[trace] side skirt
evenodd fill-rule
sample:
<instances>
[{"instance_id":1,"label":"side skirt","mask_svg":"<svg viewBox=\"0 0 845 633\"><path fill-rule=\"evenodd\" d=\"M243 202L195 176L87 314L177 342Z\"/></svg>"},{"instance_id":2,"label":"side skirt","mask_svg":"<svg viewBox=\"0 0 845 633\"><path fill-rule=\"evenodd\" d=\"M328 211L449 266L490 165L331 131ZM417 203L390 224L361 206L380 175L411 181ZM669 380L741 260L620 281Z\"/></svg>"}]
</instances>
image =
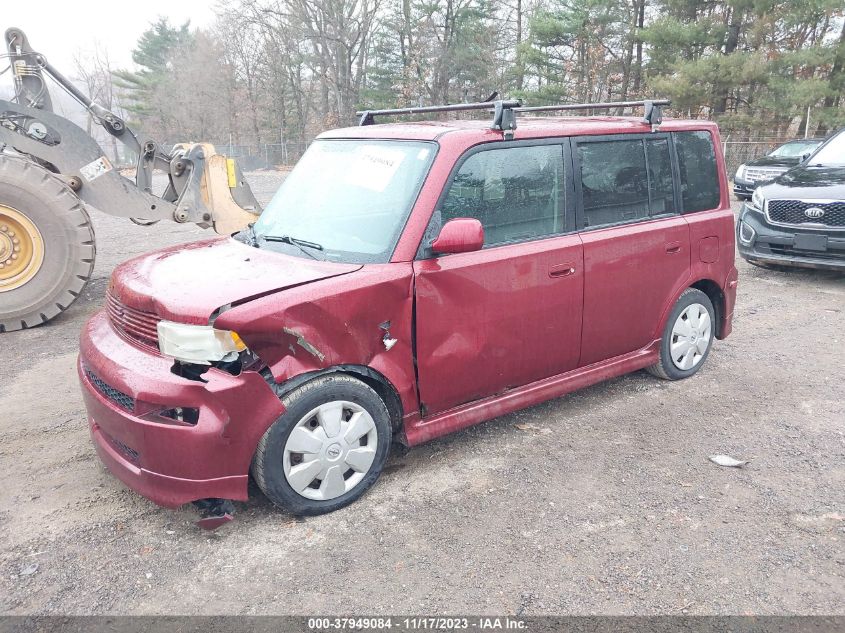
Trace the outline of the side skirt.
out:
<instances>
[{"instance_id":1,"label":"side skirt","mask_svg":"<svg viewBox=\"0 0 845 633\"><path fill-rule=\"evenodd\" d=\"M414 446L496 417L503 415L561 396L608 379L636 371L657 362L660 342L659 338L640 350L544 379L513 389L501 394L466 404L421 420L407 421L404 431L408 446Z\"/></svg>"}]
</instances>

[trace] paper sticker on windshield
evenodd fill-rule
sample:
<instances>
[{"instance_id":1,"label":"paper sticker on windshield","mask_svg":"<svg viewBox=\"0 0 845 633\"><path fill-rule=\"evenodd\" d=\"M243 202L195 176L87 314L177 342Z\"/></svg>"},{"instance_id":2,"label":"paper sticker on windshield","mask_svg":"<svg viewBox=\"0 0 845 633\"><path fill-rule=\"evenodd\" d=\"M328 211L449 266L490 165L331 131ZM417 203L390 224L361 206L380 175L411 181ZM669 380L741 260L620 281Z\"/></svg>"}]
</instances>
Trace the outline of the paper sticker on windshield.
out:
<instances>
[{"instance_id":1,"label":"paper sticker on windshield","mask_svg":"<svg viewBox=\"0 0 845 633\"><path fill-rule=\"evenodd\" d=\"M90 182L113 168L107 158L103 156L88 164L80 168L80 174L86 181Z\"/></svg>"},{"instance_id":2,"label":"paper sticker on windshield","mask_svg":"<svg viewBox=\"0 0 845 633\"><path fill-rule=\"evenodd\" d=\"M364 145L356 150L346 172L345 182L376 191L381 192L387 187L405 157L404 151L375 145Z\"/></svg>"}]
</instances>

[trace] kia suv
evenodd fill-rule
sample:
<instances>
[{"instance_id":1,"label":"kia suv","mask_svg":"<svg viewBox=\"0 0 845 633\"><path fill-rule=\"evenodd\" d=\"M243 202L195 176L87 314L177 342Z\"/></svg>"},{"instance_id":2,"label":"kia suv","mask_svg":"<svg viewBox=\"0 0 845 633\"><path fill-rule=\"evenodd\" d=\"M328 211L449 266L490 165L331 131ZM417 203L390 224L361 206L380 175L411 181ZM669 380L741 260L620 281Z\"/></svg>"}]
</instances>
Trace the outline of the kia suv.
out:
<instances>
[{"instance_id":1,"label":"kia suv","mask_svg":"<svg viewBox=\"0 0 845 633\"><path fill-rule=\"evenodd\" d=\"M378 479L394 440L412 446L607 379L644 368L669 381L692 377L704 365L715 341L730 334L737 282L733 220L717 125L704 121L660 120L656 105L646 103L647 117L537 117L522 112L514 101L476 107L495 110L495 121L461 120L372 124L386 112L362 113L362 126L321 133L251 228L233 236L167 248L121 264L111 276L105 308L90 319L82 333L78 367L94 445L102 461L126 485L164 507L198 501L210 528L230 518L231 500L247 500L250 474L270 501L297 515L334 511L357 499Z\"/></svg>"},{"instance_id":2,"label":"kia suv","mask_svg":"<svg viewBox=\"0 0 845 633\"><path fill-rule=\"evenodd\" d=\"M752 264L767 266L777 265L845 271L845 130L841 130L829 139L801 164L769 183L762 185L755 190L751 200L743 205L737 225L738 250L741 256Z\"/></svg>"}]
</instances>

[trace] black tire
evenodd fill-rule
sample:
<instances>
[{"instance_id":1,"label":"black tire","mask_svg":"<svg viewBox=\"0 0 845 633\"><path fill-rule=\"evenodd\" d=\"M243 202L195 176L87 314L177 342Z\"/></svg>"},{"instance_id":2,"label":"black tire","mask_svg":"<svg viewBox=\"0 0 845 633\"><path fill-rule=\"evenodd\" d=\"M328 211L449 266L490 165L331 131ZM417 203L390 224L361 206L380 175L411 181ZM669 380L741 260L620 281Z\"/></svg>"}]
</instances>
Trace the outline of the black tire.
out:
<instances>
[{"instance_id":1,"label":"black tire","mask_svg":"<svg viewBox=\"0 0 845 633\"><path fill-rule=\"evenodd\" d=\"M680 380L694 375L704 364L712 348L717 326L714 307L709 297L703 292L694 288L688 288L680 296L668 317L661 342L658 362L645 369L650 373L660 378L668 380ZM676 366L672 359L670 350L672 343L674 325L681 314L690 306L697 303L704 306L709 316L711 325L709 338L706 349L697 363L688 370L683 370Z\"/></svg>"},{"instance_id":2,"label":"black tire","mask_svg":"<svg viewBox=\"0 0 845 633\"><path fill-rule=\"evenodd\" d=\"M347 506L359 498L373 485L380 475L389 453L392 436L391 420L386 405L374 390L358 379L345 374L336 373L317 378L284 395L281 400L287 409L267 431L259 442L252 464L251 471L254 479L261 490L275 505L296 515L317 515L331 512ZM291 433L303 417L320 405L337 400L342 400L354 403L367 410L374 421L378 440L375 457L369 470L355 487L338 497L326 500L314 500L302 496L291 487L284 473L284 448Z\"/></svg>"},{"instance_id":3,"label":"black tire","mask_svg":"<svg viewBox=\"0 0 845 633\"><path fill-rule=\"evenodd\" d=\"M33 162L15 157L0 155L0 203L24 216L36 226L43 242L43 262L35 275L19 287L0 292L0 333L29 328L50 320L65 310L78 298L92 274L96 252L94 232L90 218L80 201L68 186L52 173Z\"/></svg>"}]
</instances>

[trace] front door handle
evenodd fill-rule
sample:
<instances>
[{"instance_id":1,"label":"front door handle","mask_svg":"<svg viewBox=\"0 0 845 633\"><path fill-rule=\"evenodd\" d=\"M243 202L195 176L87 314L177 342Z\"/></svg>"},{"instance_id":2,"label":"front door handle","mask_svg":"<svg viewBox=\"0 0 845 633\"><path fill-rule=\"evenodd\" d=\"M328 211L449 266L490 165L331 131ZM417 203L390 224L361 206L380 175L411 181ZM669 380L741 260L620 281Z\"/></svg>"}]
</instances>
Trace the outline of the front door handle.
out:
<instances>
[{"instance_id":1,"label":"front door handle","mask_svg":"<svg viewBox=\"0 0 845 633\"><path fill-rule=\"evenodd\" d=\"M672 242L665 245L665 249L667 254L673 254L681 252L682 246L682 242Z\"/></svg>"},{"instance_id":2,"label":"front door handle","mask_svg":"<svg viewBox=\"0 0 845 633\"><path fill-rule=\"evenodd\" d=\"M570 263L560 264L552 266L549 271L549 277L564 277L568 276L573 275L576 271L575 267Z\"/></svg>"}]
</instances>

